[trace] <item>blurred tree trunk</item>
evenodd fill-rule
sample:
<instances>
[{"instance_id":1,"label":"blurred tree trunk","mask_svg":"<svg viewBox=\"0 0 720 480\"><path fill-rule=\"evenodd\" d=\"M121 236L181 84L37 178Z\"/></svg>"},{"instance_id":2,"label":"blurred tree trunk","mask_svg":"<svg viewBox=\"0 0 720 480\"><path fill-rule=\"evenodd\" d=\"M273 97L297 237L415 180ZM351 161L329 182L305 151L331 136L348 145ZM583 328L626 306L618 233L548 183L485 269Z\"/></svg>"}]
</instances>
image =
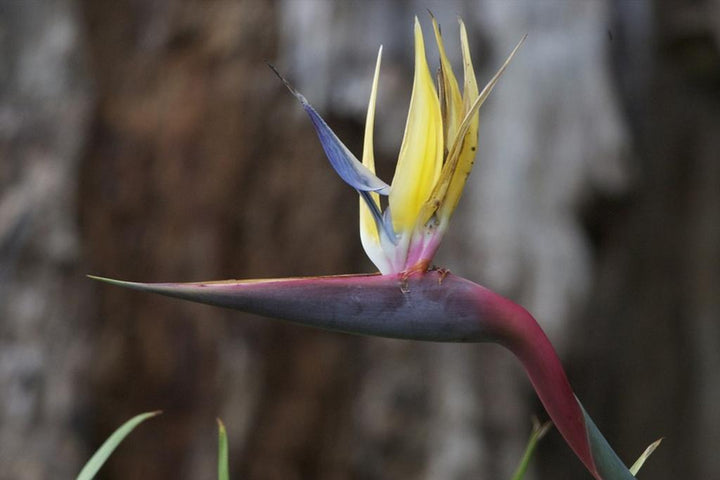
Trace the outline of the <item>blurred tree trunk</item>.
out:
<instances>
[{"instance_id":1,"label":"blurred tree trunk","mask_svg":"<svg viewBox=\"0 0 720 480\"><path fill-rule=\"evenodd\" d=\"M85 453L81 437L83 385L87 368L88 321L91 313L87 284L79 267L81 252L75 216L78 200L76 193L80 152L88 126L89 85L82 52L82 38L76 11L71 1L47 1L41 10L31 2L0 1L0 466L0 480L21 479L73 478Z\"/></svg>"},{"instance_id":2,"label":"blurred tree trunk","mask_svg":"<svg viewBox=\"0 0 720 480\"><path fill-rule=\"evenodd\" d=\"M598 203L593 211L598 254L597 287L580 334L575 355L579 369L594 372L578 386L590 409L599 413L612 439L628 461L642 450L644 444L663 436L666 440L644 469L642 478L717 478L720 474L720 460L715 452L720 441L720 380L720 236L720 34L720 1L678 3L661 0L651 4L616 1L615 43L616 75L635 142L635 181L632 195L622 202Z\"/></svg>"}]
</instances>

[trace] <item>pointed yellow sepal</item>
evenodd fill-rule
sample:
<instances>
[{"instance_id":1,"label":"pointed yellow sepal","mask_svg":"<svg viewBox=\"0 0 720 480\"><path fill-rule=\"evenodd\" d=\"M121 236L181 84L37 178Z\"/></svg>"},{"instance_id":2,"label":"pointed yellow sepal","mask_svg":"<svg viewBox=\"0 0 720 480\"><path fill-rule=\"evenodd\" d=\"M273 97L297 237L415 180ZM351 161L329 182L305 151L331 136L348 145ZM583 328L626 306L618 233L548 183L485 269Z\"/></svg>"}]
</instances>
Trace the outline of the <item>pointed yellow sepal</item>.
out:
<instances>
[{"instance_id":1,"label":"pointed yellow sepal","mask_svg":"<svg viewBox=\"0 0 720 480\"><path fill-rule=\"evenodd\" d=\"M362 196L359 200L360 217L359 221L361 242L365 251L372 262L382 271L386 271L391 267L388 263L386 252L382 248L377 223ZM363 149L362 164L375 174L375 166L373 142L374 121L377 97L377 92L382 53L382 45L378 53L366 118ZM371 201L380 209L379 195L374 192L369 193Z\"/></svg>"},{"instance_id":2,"label":"pointed yellow sepal","mask_svg":"<svg viewBox=\"0 0 720 480\"><path fill-rule=\"evenodd\" d=\"M443 154L443 129L440 105L426 59L422 32L418 19L415 18L414 34L415 40L415 70L412 94L404 136L389 197L389 205L395 231L399 233L413 230L417 222L417 215L430 194L440 174Z\"/></svg>"},{"instance_id":3,"label":"pointed yellow sepal","mask_svg":"<svg viewBox=\"0 0 720 480\"><path fill-rule=\"evenodd\" d=\"M477 149L479 116L479 106L475 113L471 114L468 129L462 140L453 137L453 143L460 142L458 163L449 186L446 199L443 203L440 214L441 216L450 215L456 207L465 185L466 180L472 169ZM464 82L462 101L462 118L471 111L473 102L478 96L478 88L470 54L466 29L463 21L459 19Z\"/></svg>"},{"instance_id":4,"label":"pointed yellow sepal","mask_svg":"<svg viewBox=\"0 0 720 480\"><path fill-rule=\"evenodd\" d=\"M504 63L478 95L477 88L471 62L464 25L461 20L461 40L463 53L465 80L463 99L463 109L464 117L458 128L457 134L450 146L439 178L432 192L423 206L418 216L419 225L425 224L435 215L442 225L447 223L458 202L469 174L472 168L477 147L478 111L490 94L512 59L524 41L525 37L517 44Z\"/></svg>"},{"instance_id":5,"label":"pointed yellow sepal","mask_svg":"<svg viewBox=\"0 0 720 480\"><path fill-rule=\"evenodd\" d=\"M444 128L444 146L446 148L454 142L457 131L464 116L463 105L463 99L460 93L457 81L449 61L447 57L439 26L433 15L432 21L435 37L440 57L440 66L438 84L440 101ZM477 87L474 94L477 95Z\"/></svg>"}]
</instances>

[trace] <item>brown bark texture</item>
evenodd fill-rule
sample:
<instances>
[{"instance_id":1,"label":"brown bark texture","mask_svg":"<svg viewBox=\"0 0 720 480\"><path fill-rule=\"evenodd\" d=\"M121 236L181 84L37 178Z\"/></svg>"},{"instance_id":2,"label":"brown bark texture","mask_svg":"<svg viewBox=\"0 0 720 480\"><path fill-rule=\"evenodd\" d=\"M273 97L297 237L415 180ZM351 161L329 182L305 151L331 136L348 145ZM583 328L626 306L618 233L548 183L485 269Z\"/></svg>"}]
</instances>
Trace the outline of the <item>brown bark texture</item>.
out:
<instances>
[{"instance_id":1,"label":"brown bark texture","mask_svg":"<svg viewBox=\"0 0 720 480\"><path fill-rule=\"evenodd\" d=\"M479 156L451 228L435 262L514 299L534 313L558 349L580 399L624 460L631 463L652 440L666 438L639 477L659 480L720 478L720 380L720 1L677 3L661 0L373 1L289 0L0 0L0 480L71 478L100 443L129 416L161 408L165 413L137 429L104 466L102 478L212 479L216 466L215 416L223 419L229 434L233 479L507 479L520 458L532 415L545 416L517 362L503 349L487 345L443 345L348 336L306 329L250 315L92 284L83 273L146 281L178 281L325 274L373 271L358 242L356 194L333 173L302 109L265 64L272 63L314 104L353 152L360 153L365 111L377 47L385 45L375 132L379 174L391 180L412 85L412 18L417 14L424 26L431 69L438 63L426 7L440 20L450 58L460 72L457 14L465 20L480 84L487 80L524 33L529 38L481 113ZM543 440L527 479L589 478L555 431Z\"/></svg>"}]
</instances>

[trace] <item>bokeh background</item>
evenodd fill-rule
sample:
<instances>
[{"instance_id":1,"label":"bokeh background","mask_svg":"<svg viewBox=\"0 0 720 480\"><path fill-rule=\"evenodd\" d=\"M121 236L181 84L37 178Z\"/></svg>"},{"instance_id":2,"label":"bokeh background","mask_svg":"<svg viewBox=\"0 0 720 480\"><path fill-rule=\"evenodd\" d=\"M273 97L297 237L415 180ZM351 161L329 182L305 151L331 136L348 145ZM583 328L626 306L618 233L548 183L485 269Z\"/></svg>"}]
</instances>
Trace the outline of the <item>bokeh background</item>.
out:
<instances>
[{"instance_id":1,"label":"bokeh background","mask_svg":"<svg viewBox=\"0 0 720 480\"><path fill-rule=\"evenodd\" d=\"M456 15L465 19L481 84L525 33L529 38L481 113L479 159L437 262L515 299L534 313L558 349L579 397L624 460L631 463L653 439L666 438L640 476L653 479L720 479L720 93L720 2L716 0L453 0L449 1L213 0L0 0L0 480L71 478L112 429L139 412L163 408L166 414L139 428L109 461L102 478L199 479L215 475L216 417L222 417L229 429L232 473L243 479L507 479L520 457L532 415L546 417L517 362L505 350L489 345L446 345L354 337L291 326L258 317L118 289L89 282L84 273L147 281L182 281L372 271L357 239L356 195L332 172L302 110L265 64L271 61L296 84L353 150L358 153L376 49L385 44L375 141L380 173L389 181L401 138L412 79L412 21L417 14L424 25L431 65L438 65L426 7L439 18L452 59L459 69ZM532 479L589 478L555 431L540 444Z\"/></svg>"}]
</instances>

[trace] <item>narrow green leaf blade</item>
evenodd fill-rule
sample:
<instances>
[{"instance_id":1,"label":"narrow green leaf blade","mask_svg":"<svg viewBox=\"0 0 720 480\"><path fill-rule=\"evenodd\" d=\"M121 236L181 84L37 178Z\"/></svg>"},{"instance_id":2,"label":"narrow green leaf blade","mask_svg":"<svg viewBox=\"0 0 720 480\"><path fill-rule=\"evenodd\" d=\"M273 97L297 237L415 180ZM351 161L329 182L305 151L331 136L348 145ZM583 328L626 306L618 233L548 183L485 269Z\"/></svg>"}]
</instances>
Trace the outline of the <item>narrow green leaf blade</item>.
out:
<instances>
[{"instance_id":1,"label":"narrow green leaf blade","mask_svg":"<svg viewBox=\"0 0 720 480\"><path fill-rule=\"evenodd\" d=\"M662 442L663 438L660 438L648 446L642 454L630 468L630 472L634 475L637 475L638 472L652 453L653 453Z\"/></svg>"},{"instance_id":2,"label":"narrow green leaf blade","mask_svg":"<svg viewBox=\"0 0 720 480\"><path fill-rule=\"evenodd\" d=\"M517 468L511 480L522 480L527 470L536 448L539 441L545 436L552 426L552 422L548 421L541 425L535 417L533 420L533 428L524 453L520 463Z\"/></svg>"},{"instance_id":3,"label":"narrow green leaf blade","mask_svg":"<svg viewBox=\"0 0 720 480\"><path fill-rule=\"evenodd\" d=\"M152 417L159 415L162 411L155 411L141 414L134 417L127 421L110 436L95 453L85 465L77 477L77 480L92 480L96 474L116 448L124 439L130 433L142 422Z\"/></svg>"},{"instance_id":4,"label":"narrow green leaf blade","mask_svg":"<svg viewBox=\"0 0 720 480\"><path fill-rule=\"evenodd\" d=\"M218 480L229 480L228 444L225 426L219 418L217 420L219 433L218 448Z\"/></svg>"}]
</instances>

